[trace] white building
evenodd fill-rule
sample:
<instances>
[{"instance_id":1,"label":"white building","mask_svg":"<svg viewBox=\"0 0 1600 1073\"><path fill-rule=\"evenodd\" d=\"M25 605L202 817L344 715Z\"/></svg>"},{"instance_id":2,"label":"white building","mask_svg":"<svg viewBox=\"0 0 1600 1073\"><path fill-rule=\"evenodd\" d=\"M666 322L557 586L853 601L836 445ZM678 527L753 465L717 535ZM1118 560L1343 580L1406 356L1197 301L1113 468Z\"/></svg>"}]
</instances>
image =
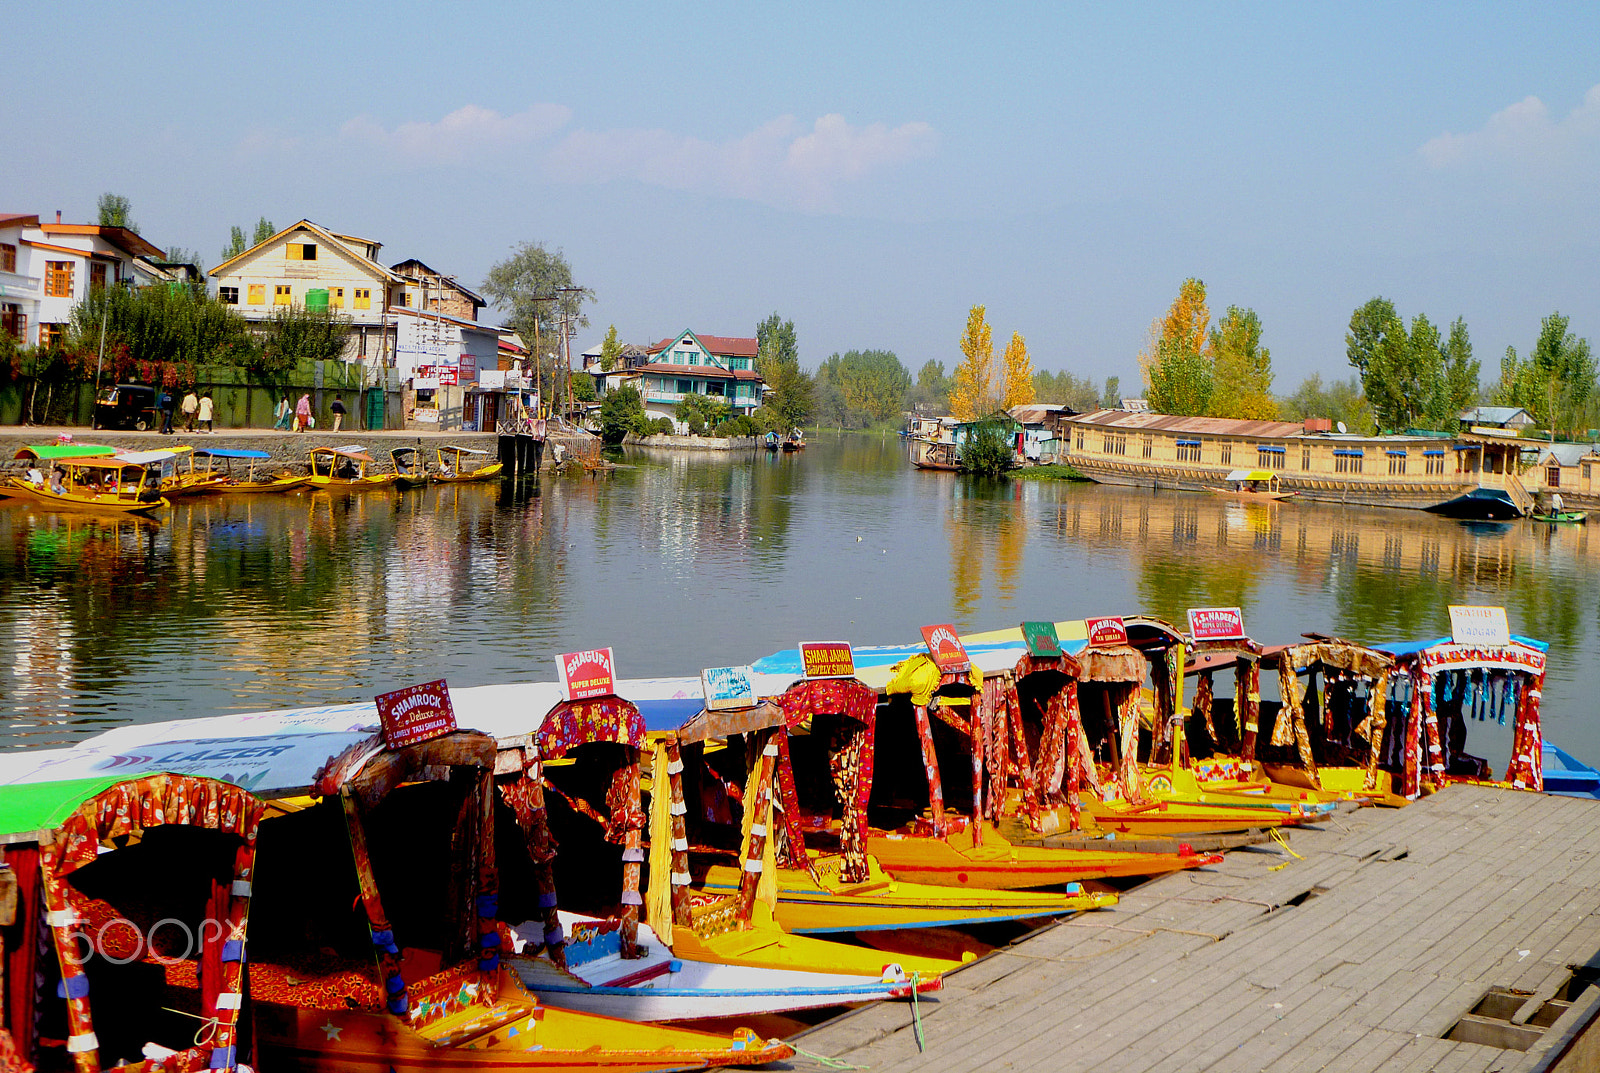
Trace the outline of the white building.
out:
<instances>
[{"instance_id":1,"label":"white building","mask_svg":"<svg viewBox=\"0 0 1600 1073\"><path fill-rule=\"evenodd\" d=\"M164 258L161 250L127 228L61 223L59 212L54 223L41 223L37 214L0 214L0 327L23 345L53 345L64 336L74 307L86 297L92 288L121 283L136 287L171 278L156 262Z\"/></svg>"}]
</instances>

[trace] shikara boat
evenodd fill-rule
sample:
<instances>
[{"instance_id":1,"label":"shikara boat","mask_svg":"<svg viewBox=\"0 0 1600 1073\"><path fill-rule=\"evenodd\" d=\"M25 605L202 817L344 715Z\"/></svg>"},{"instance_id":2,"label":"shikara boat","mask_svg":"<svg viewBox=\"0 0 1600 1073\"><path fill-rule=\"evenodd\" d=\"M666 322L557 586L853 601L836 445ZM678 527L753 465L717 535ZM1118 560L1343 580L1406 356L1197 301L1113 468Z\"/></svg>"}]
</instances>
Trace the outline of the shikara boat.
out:
<instances>
[{"instance_id":1,"label":"shikara boat","mask_svg":"<svg viewBox=\"0 0 1600 1073\"><path fill-rule=\"evenodd\" d=\"M437 465L430 476L431 480L440 483L461 483L491 480L499 475L503 469L503 463L487 460L493 457L487 451L452 445L436 448Z\"/></svg>"},{"instance_id":2,"label":"shikara boat","mask_svg":"<svg viewBox=\"0 0 1600 1073\"><path fill-rule=\"evenodd\" d=\"M541 917L517 927L519 955L511 962L523 981L553 1003L635 1019L690 1019L813 1008L939 989L939 974L958 963L932 959L890 959L877 951L788 934L773 921L769 905L757 901L755 888L691 900L687 884L687 842L669 832L683 824L681 784L662 744L652 754L650 815L647 821L640 798L640 759L645 743L643 719L635 705L615 695L556 704L522 749L507 750L500 766L517 774L499 788L524 831ZM563 840L591 886L590 897L621 906L613 915L588 917L578 926L556 908L555 867L561 859L552 852L546 791L562 802L564 815L604 825L602 847L579 847L568 834ZM644 825L651 823L651 924L639 920ZM747 834L742 860L759 870L773 852L760 826ZM594 873L604 842L622 846L619 883ZM606 815L580 797L583 787L605 787Z\"/></svg>"},{"instance_id":3,"label":"shikara boat","mask_svg":"<svg viewBox=\"0 0 1600 1073\"><path fill-rule=\"evenodd\" d=\"M791 430L784 438L781 446L783 451L790 452L804 449L806 445L803 430L797 427Z\"/></svg>"},{"instance_id":4,"label":"shikara boat","mask_svg":"<svg viewBox=\"0 0 1600 1073\"><path fill-rule=\"evenodd\" d=\"M169 498L205 494L220 487L226 481L223 472L197 466L194 448L186 445L175 445L153 451L133 452L120 450L116 457L150 466L160 472L160 492Z\"/></svg>"},{"instance_id":5,"label":"shikara boat","mask_svg":"<svg viewBox=\"0 0 1600 1073\"><path fill-rule=\"evenodd\" d=\"M762 445L766 450L775 452L779 450L781 445L782 439L776 431L770 431L763 436Z\"/></svg>"},{"instance_id":6,"label":"shikara boat","mask_svg":"<svg viewBox=\"0 0 1600 1073\"><path fill-rule=\"evenodd\" d=\"M395 485L402 489L415 489L425 487L428 482L427 468L417 447L400 447L390 452L392 464L396 475Z\"/></svg>"},{"instance_id":7,"label":"shikara boat","mask_svg":"<svg viewBox=\"0 0 1600 1073\"><path fill-rule=\"evenodd\" d=\"M276 473L268 472L271 457L268 452L255 449L195 448L193 454L197 466L202 458L205 462L203 472L222 475L220 482L203 486L199 494L271 494L287 492L308 485L310 478L306 475L296 475L281 468Z\"/></svg>"},{"instance_id":8,"label":"shikara boat","mask_svg":"<svg viewBox=\"0 0 1600 1073\"><path fill-rule=\"evenodd\" d=\"M1541 772L1543 779L1543 792L1552 794L1600 799L1600 771L1576 758L1548 742L1543 742Z\"/></svg>"},{"instance_id":9,"label":"shikara boat","mask_svg":"<svg viewBox=\"0 0 1600 1073\"><path fill-rule=\"evenodd\" d=\"M927 470L946 471L959 471L960 467L958 448L955 444L914 438L911 442L911 462L915 468Z\"/></svg>"},{"instance_id":10,"label":"shikara boat","mask_svg":"<svg viewBox=\"0 0 1600 1073\"><path fill-rule=\"evenodd\" d=\"M1394 731L1385 736L1389 754L1383 758L1403 770L1401 791L1408 799L1457 781L1531 790L1544 790L1540 702L1546 667L1547 643L1514 635L1500 638L1506 643L1457 643L1448 638L1379 646L1376 650L1395 660L1386 695ZM1512 746L1504 777L1497 780L1486 758L1467 753L1471 724L1491 722L1512 727Z\"/></svg>"},{"instance_id":11,"label":"shikara boat","mask_svg":"<svg viewBox=\"0 0 1600 1073\"><path fill-rule=\"evenodd\" d=\"M1271 470L1234 469L1225 475L1223 487L1209 489L1214 493L1228 498L1273 502L1295 497L1298 493L1294 491L1284 491L1281 487L1279 474Z\"/></svg>"},{"instance_id":12,"label":"shikara boat","mask_svg":"<svg viewBox=\"0 0 1600 1073\"><path fill-rule=\"evenodd\" d=\"M1587 512L1579 511L1563 511L1559 512L1533 513L1529 515L1530 519L1537 522L1552 524L1585 524L1587 519Z\"/></svg>"},{"instance_id":13,"label":"shikara boat","mask_svg":"<svg viewBox=\"0 0 1600 1073\"><path fill-rule=\"evenodd\" d=\"M314 488L328 489L365 490L392 486L397 478L397 473L376 473L371 470L377 463L359 444L340 448L320 447L311 450L309 485Z\"/></svg>"},{"instance_id":14,"label":"shikara boat","mask_svg":"<svg viewBox=\"0 0 1600 1073\"><path fill-rule=\"evenodd\" d=\"M18 477L10 478L5 487L8 495L51 510L114 514L151 514L171 505L158 491L161 478L161 465L175 457L169 452L149 452L136 456L99 455L54 458L44 483L38 486ZM58 491L54 476L55 468L62 472Z\"/></svg>"},{"instance_id":15,"label":"shikara boat","mask_svg":"<svg viewBox=\"0 0 1600 1073\"><path fill-rule=\"evenodd\" d=\"M1088 894L1074 883L1063 894L980 888L963 890L917 883L887 873L869 853L809 849L805 819L808 813L797 790L788 735L789 725L802 726L819 712L814 706L847 703L837 688L812 688L803 683L771 701L751 708L700 712L673 734L684 770L678 779L703 794L705 787L732 782L748 786L752 775L744 761L762 740L777 745L770 792L780 806L774 915L784 929L801 934L884 931L968 925L1051 917L1116 904L1114 893ZM700 879L694 891L720 895L739 891L743 874L736 863L702 863L719 857L710 847L731 841L707 817L719 809L699 808L689 829L690 844L702 847L690 872ZM832 842L832 830L813 830L812 838ZM747 788L741 798L754 797Z\"/></svg>"}]
</instances>

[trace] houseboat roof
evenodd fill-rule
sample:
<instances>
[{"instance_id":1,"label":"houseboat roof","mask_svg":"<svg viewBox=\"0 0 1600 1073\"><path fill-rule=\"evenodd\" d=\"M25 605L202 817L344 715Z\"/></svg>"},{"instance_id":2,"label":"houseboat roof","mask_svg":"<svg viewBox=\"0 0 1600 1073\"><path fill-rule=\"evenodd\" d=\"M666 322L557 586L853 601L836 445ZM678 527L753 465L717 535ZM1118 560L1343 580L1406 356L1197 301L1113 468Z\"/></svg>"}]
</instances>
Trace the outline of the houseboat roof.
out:
<instances>
[{"instance_id":1,"label":"houseboat roof","mask_svg":"<svg viewBox=\"0 0 1600 1073\"><path fill-rule=\"evenodd\" d=\"M1104 409L1070 418L1073 423L1094 425L1142 431L1147 430L1230 436L1248 436L1281 438L1303 434L1303 425L1296 422L1288 422L1166 415L1152 412L1132 412L1125 410Z\"/></svg>"},{"instance_id":2,"label":"houseboat roof","mask_svg":"<svg viewBox=\"0 0 1600 1073\"><path fill-rule=\"evenodd\" d=\"M1524 408L1504 406L1480 406L1465 410L1459 415L1461 421L1473 424L1486 425L1506 425L1516 420L1520 414L1522 424L1532 424L1532 418Z\"/></svg>"},{"instance_id":3,"label":"houseboat roof","mask_svg":"<svg viewBox=\"0 0 1600 1073\"><path fill-rule=\"evenodd\" d=\"M1043 424L1051 414L1075 415L1080 412L1065 404L1035 402L1011 407L1008 411L1012 417L1024 424Z\"/></svg>"}]
</instances>

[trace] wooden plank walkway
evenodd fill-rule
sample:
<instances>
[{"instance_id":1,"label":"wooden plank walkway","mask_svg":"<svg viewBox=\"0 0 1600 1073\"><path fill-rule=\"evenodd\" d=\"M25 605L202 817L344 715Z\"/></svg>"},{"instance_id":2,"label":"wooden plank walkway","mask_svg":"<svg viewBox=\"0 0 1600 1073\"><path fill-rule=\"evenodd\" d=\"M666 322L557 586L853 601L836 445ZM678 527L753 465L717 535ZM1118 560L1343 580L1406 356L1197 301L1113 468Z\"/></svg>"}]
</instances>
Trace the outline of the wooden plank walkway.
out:
<instances>
[{"instance_id":1,"label":"wooden plank walkway","mask_svg":"<svg viewBox=\"0 0 1600 1073\"><path fill-rule=\"evenodd\" d=\"M920 1003L926 1050L918 1052L908 1003L876 1004L809 1030L793 1041L806 1050L879 1073L918 1071L1240 1071L1533 1070L1600 994L1594 987L1527 1052L1441 1038L1495 985L1534 993L1514 1020L1525 1020L1581 965L1600 966L1600 802L1458 785L1401 810L1364 809L1294 833L1290 854L1277 845L1236 849L1218 867L1166 877L1127 894L1116 909L1077 916L950 975L940 996ZM788 1068L820 1071L822 1064L800 1056Z\"/></svg>"}]
</instances>

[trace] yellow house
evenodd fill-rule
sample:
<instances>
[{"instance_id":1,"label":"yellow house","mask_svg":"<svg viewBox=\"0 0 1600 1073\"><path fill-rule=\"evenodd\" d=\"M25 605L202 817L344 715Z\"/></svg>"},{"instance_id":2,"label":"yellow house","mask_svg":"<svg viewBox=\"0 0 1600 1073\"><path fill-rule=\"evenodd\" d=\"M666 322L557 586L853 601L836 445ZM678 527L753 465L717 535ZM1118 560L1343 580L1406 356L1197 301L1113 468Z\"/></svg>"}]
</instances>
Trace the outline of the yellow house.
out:
<instances>
[{"instance_id":1,"label":"yellow house","mask_svg":"<svg viewBox=\"0 0 1600 1073\"><path fill-rule=\"evenodd\" d=\"M210 270L219 300L235 307L249 321L267 320L275 309L288 306L326 307L351 319L350 345L355 356L393 353L394 325L385 313L391 304L399 306L408 280L375 260L382 245L369 239L332 232L304 219Z\"/></svg>"}]
</instances>

